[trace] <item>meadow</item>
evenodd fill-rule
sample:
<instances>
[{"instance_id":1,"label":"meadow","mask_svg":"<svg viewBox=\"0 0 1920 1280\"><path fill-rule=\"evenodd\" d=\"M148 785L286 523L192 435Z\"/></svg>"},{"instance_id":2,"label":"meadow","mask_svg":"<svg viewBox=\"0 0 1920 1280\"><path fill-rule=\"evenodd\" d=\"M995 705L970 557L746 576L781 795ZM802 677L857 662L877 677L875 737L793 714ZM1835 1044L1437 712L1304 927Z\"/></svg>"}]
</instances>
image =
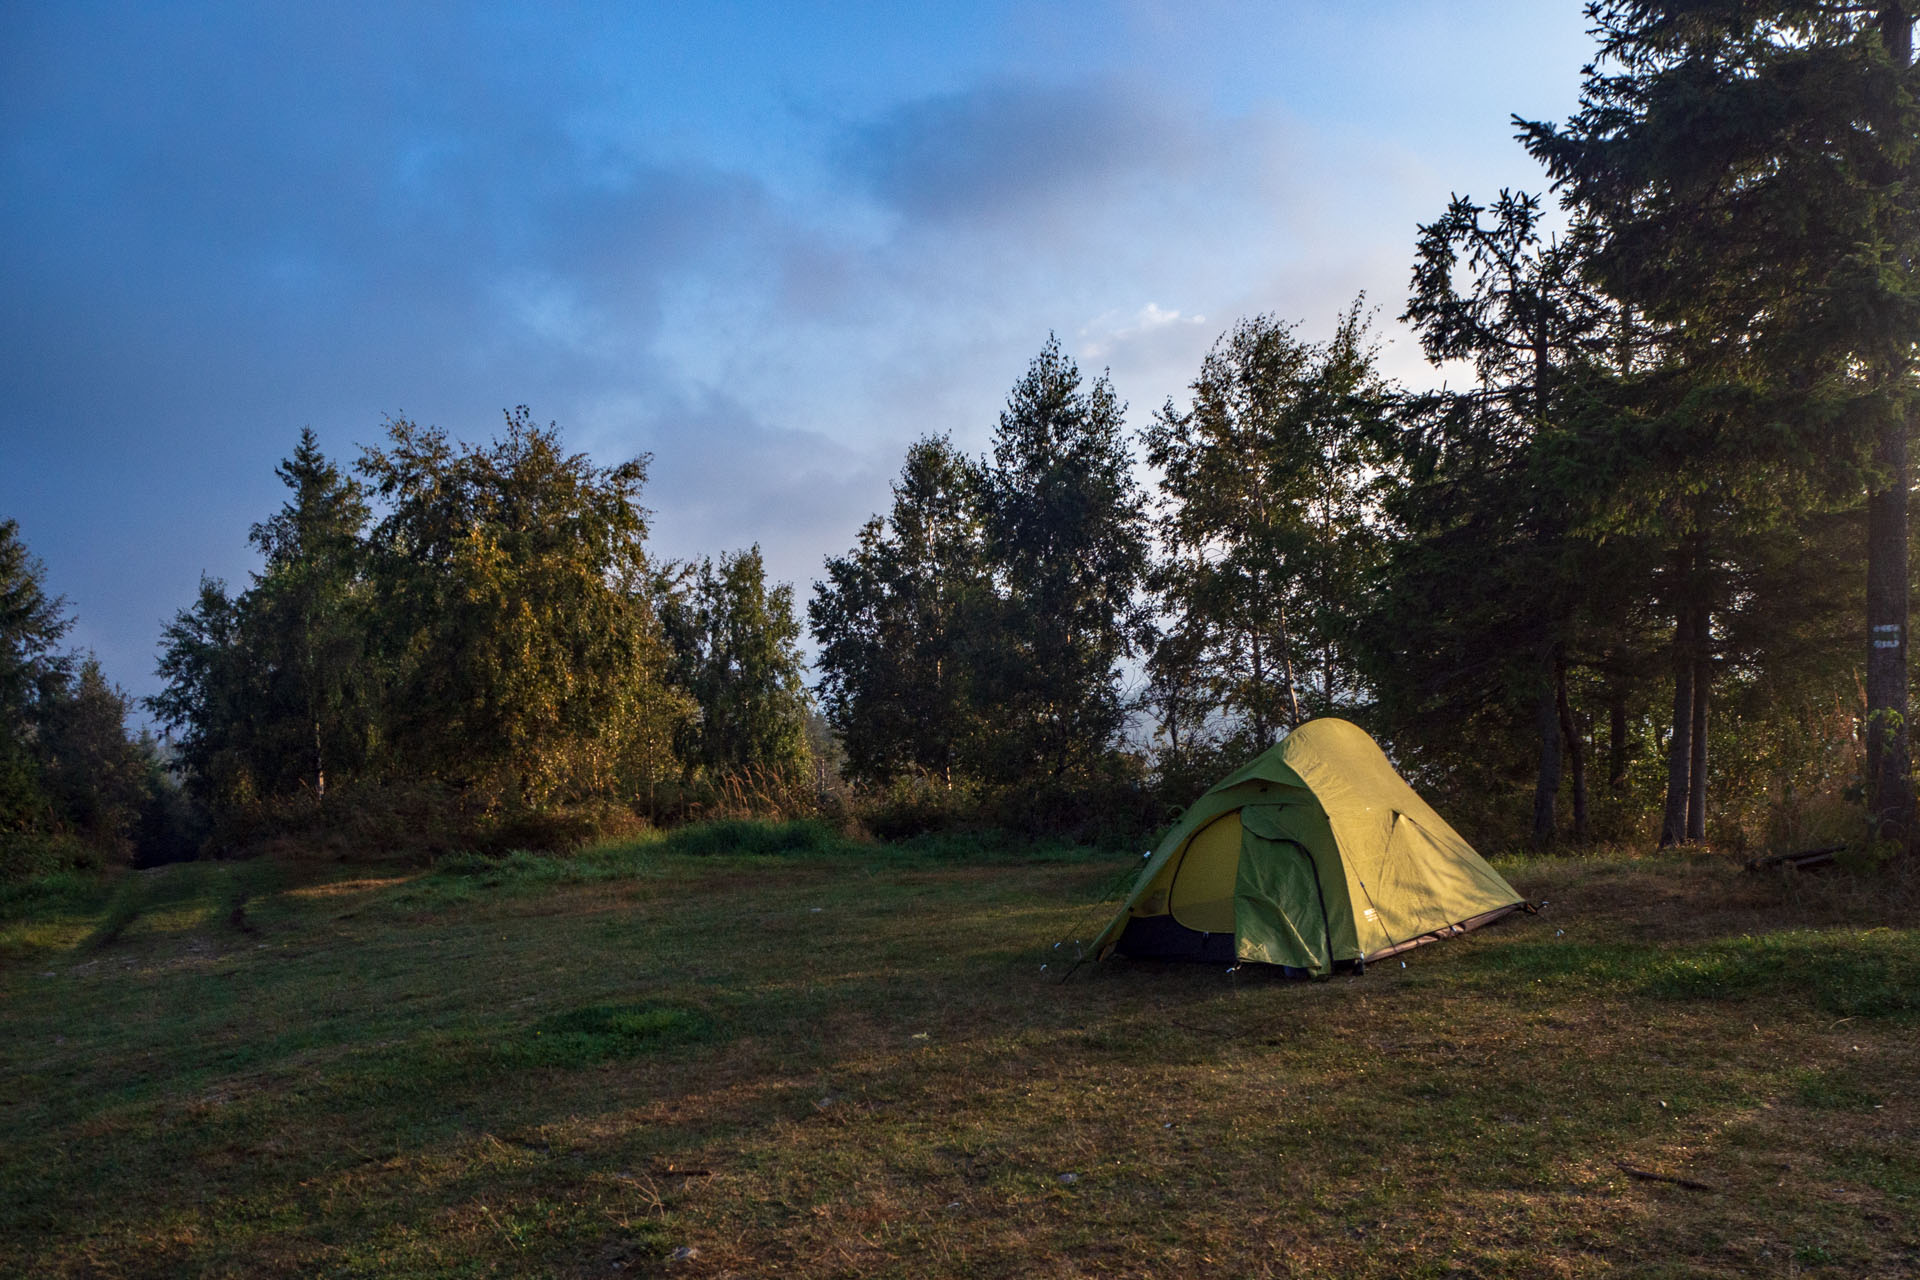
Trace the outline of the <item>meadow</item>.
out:
<instances>
[{"instance_id":1,"label":"meadow","mask_svg":"<svg viewBox=\"0 0 1920 1280\"><path fill-rule=\"evenodd\" d=\"M1542 910L1331 982L1286 982L1261 969L1123 962L1067 968L1138 856L960 838L863 846L811 826L729 824L553 855L450 856L433 863L199 862L111 879L58 875L0 890L0 1274L30 1276L1899 1276L1920 1273L1920 947L1910 905L1844 873L1751 875L1728 857L1600 855L1497 863Z\"/></svg>"}]
</instances>

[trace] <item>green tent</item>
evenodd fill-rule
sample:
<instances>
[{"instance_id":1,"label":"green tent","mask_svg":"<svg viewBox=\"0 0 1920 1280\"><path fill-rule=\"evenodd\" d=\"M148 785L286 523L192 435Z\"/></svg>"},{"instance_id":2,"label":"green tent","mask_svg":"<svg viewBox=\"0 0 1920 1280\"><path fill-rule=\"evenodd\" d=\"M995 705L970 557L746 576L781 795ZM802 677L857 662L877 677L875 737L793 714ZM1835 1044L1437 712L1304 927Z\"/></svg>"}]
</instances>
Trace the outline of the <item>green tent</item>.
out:
<instances>
[{"instance_id":1,"label":"green tent","mask_svg":"<svg viewBox=\"0 0 1920 1280\"><path fill-rule=\"evenodd\" d=\"M1376 743L1357 725L1325 717L1307 724L1200 796L1154 851L1117 916L1096 939L1091 954L1261 962L1318 975L1355 967L1489 922L1523 906L1523 899L1397 773Z\"/></svg>"}]
</instances>

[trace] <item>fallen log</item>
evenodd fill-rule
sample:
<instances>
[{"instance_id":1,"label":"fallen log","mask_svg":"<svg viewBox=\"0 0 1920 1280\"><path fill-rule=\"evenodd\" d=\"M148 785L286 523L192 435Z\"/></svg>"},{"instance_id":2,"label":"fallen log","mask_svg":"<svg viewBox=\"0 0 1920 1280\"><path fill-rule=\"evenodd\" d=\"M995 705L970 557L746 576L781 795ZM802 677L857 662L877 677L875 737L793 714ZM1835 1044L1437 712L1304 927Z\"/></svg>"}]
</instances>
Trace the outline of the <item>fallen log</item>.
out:
<instances>
[{"instance_id":1,"label":"fallen log","mask_svg":"<svg viewBox=\"0 0 1920 1280\"><path fill-rule=\"evenodd\" d=\"M1750 873L1774 866L1783 866L1798 870L1833 862L1836 855L1846 849L1845 843L1820 848L1795 852L1778 853L1750 859L1744 864Z\"/></svg>"}]
</instances>

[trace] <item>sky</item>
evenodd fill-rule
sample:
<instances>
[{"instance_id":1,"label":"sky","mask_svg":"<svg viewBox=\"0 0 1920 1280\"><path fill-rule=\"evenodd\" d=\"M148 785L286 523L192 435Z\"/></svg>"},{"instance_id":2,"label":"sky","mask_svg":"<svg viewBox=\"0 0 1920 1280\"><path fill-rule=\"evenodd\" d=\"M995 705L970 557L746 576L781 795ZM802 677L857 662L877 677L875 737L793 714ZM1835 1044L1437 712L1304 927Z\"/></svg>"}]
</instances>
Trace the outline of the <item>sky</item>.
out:
<instances>
[{"instance_id":1,"label":"sky","mask_svg":"<svg viewBox=\"0 0 1920 1280\"><path fill-rule=\"evenodd\" d=\"M0 518L13 518L77 623L69 636L133 696L152 694L158 635L207 574L241 587L258 564L246 534L284 499L274 468L308 425L343 465L401 417L483 443L521 403L602 464L650 453L651 548L676 559L761 545L771 573L801 597L888 497L909 442L933 432L983 453L1009 390L1052 333L1089 377L1108 370L1137 427L1187 388L1209 346L1239 318L1270 312L1319 339L1360 292L1375 306L1384 369L1409 383L1434 379L1400 324L1417 228L1460 195L1545 185L1513 135L1509 116L1565 120L1592 47L1576 0L1347 0L841 3L215 4L12 0L0 9Z\"/></svg>"}]
</instances>

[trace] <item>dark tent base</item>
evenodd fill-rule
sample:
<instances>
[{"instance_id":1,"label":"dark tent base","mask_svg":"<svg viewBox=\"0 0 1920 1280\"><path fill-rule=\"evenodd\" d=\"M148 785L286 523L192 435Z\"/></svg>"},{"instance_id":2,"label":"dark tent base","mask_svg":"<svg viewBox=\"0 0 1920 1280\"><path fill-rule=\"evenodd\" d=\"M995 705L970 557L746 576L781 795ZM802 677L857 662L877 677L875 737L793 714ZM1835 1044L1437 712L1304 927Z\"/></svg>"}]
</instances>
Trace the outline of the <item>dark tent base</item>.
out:
<instances>
[{"instance_id":1,"label":"dark tent base","mask_svg":"<svg viewBox=\"0 0 1920 1280\"><path fill-rule=\"evenodd\" d=\"M1238 965L1234 934L1225 932L1202 932L1182 926L1170 915L1132 917L1114 947L1119 954L1136 959L1187 961ZM1260 965L1264 969L1276 970L1291 978L1308 978L1314 976L1310 970L1287 965ZM1345 960L1334 963L1334 973L1363 971L1364 965L1357 961Z\"/></svg>"},{"instance_id":2,"label":"dark tent base","mask_svg":"<svg viewBox=\"0 0 1920 1280\"><path fill-rule=\"evenodd\" d=\"M1113 948L1120 954L1135 959L1190 961L1238 965L1234 934L1196 931L1180 924L1170 915L1131 917ZM1532 905L1524 902L1507 905L1374 953L1369 959L1376 962L1433 942L1461 935L1521 911L1534 911ZM1333 973L1364 972L1366 961L1349 959L1334 962ZM1312 971L1289 965L1266 966L1282 971L1288 977L1311 977Z\"/></svg>"},{"instance_id":3,"label":"dark tent base","mask_svg":"<svg viewBox=\"0 0 1920 1280\"><path fill-rule=\"evenodd\" d=\"M1126 926L1117 944L1117 951L1130 957L1146 959L1171 959L1230 964L1236 961L1234 933L1228 932L1202 932L1182 926L1170 915L1133 917Z\"/></svg>"}]
</instances>

